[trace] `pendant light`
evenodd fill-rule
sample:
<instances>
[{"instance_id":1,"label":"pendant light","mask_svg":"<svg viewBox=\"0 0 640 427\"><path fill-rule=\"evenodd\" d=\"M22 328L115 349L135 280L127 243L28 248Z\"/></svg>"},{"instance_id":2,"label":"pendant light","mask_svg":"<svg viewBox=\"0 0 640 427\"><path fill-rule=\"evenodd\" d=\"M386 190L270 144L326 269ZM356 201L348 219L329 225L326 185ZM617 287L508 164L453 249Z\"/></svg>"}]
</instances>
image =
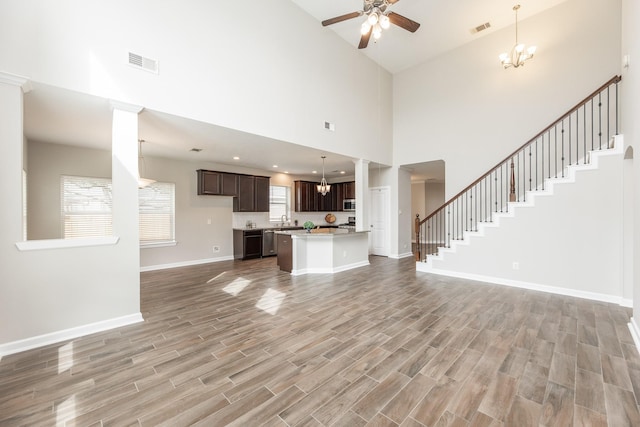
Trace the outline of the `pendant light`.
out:
<instances>
[{"instance_id":1,"label":"pendant light","mask_svg":"<svg viewBox=\"0 0 640 427\"><path fill-rule=\"evenodd\" d=\"M326 156L321 156L323 164L322 173L322 178L320 184L317 184L317 191L324 196L330 191L330 187L331 187L327 182L325 178L324 169L324 163Z\"/></svg>"},{"instance_id":2,"label":"pendant light","mask_svg":"<svg viewBox=\"0 0 640 427\"><path fill-rule=\"evenodd\" d=\"M138 141L139 145L138 168L138 185L139 189L144 188L156 182L156 180L141 178L141 172L144 172L144 158L142 155L142 143L146 141L140 138Z\"/></svg>"}]
</instances>

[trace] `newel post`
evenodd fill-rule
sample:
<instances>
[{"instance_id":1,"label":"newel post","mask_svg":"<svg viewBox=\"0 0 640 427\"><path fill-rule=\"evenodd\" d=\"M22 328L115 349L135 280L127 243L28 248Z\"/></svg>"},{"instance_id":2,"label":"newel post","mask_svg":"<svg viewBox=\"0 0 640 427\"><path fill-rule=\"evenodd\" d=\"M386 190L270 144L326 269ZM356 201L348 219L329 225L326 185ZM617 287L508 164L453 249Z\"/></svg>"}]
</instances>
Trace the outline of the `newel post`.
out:
<instances>
[{"instance_id":1,"label":"newel post","mask_svg":"<svg viewBox=\"0 0 640 427\"><path fill-rule=\"evenodd\" d=\"M416 244L416 250L415 255L416 261L420 261L421 259L420 246L420 221L419 214L416 214L416 217L414 221L415 236Z\"/></svg>"},{"instance_id":2,"label":"newel post","mask_svg":"<svg viewBox=\"0 0 640 427\"><path fill-rule=\"evenodd\" d=\"M515 202L516 200L515 179L515 168L513 158L511 160L510 170L511 170L509 200L511 202Z\"/></svg>"}]
</instances>

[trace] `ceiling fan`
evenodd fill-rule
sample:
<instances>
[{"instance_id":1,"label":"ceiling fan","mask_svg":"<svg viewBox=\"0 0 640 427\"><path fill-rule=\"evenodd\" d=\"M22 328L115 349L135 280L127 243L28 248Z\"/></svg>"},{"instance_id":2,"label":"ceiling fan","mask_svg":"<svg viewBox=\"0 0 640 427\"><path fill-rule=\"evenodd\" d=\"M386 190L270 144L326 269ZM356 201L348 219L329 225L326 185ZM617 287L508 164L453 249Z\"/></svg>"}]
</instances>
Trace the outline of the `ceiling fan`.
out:
<instances>
[{"instance_id":1,"label":"ceiling fan","mask_svg":"<svg viewBox=\"0 0 640 427\"><path fill-rule=\"evenodd\" d=\"M372 35L376 41L380 37L382 30L388 28L391 23L413 33L420 27L420 24L412 20L394 12L388 10L389 7L400 0L363 0L363 10L350 13L322 21L323 26L331 25L336 23L366 15L367 19L363 23L361 29L361 39L358 48L361 49L366 48Z\"/></svg>"}]
</instances>

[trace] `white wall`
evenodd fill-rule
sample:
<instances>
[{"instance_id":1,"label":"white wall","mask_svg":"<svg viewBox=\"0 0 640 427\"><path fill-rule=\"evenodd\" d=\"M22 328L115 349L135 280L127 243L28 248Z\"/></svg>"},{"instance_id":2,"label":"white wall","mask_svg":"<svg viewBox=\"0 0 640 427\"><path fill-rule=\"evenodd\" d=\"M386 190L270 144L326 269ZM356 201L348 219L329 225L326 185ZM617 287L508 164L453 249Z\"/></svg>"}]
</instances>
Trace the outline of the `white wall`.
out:
<instances>
[{"instance_id":1,"label":"white wall","mask_svg":"<svg viewBox=\"0 0 640 427\"><path fill-rule=\"evenodd\" d=\"M0 214L0 254L2 277L0 281L0 355L76 334L91 332L140 320L139 263L137 244L137 211L128 200L137 187L129 167L137 161L135 136L133 139L134 151L126 146L130 136L136 131L134 120L127 116L121 123L122 136L114 139L113 163L114 189L114 204L118 203L118 210L114 212L114 232L120 233L116 244L60 249L18 250L17 243L22 243L22 181L23 147L22 122L23 101L21 87L4 81L0 74L0 142L0 173L5 207Z\"/></svg>"},{"instance_id":2,"label":"white wall","mask_svg":"<svg viewBox=\"0 0 640 427\"><path fill-rule=\"evenodd\" d=\"M28 240L49 239L63 239L60 213L61 209L61 200L60 179L61 175L84 176L111 178L111 152L107 151L62 145L29 141L27 145L27 185L28 207L27 226Z\"/></svg>"},{"instance_id":3,"label":"white wall","mask_svg":"<svg viewBox=\"0 0 640 427\"><path fill-rule=\"evenodd\" d=\"M425 189L426 185L425 181L416 181L411 183L411 210L412 218L416 218L415 217L417 213L421 219L426 218L426 191Z\"/></svg>"},{"instance_id":4,"label":"white wall","mask_svg":"<svg viewBox=\"0 0 640 427\"><path fill-rule=\"evenodd\" d=\"M503 70L496 56L513 45L514 27L490 34L424 64L394 75L393 107L394 123L394 165L402 165L443 159L446 164L446 194L449 199L613 76L620 73L620 0L593 0L586 6L583 0L570 0L518 24L520 42L538 45L538 54L522 68Z\"/></svg>"},{"instance_id":5,"label":"white wall","mask_svg":"<svg viewBox=\"0 0 640 427\"><path fill-rule=\"evenodd\" d=\"M441 183L427 182L425 185L425 215L429 215L444 204L445 200L445 184Z\"/></svg>"},{"instance_id":6,"label":"white wall","mask_svg":"<svg viewBox=\"0 0 640 427\"><path fill-rule=\"evenodd\" d=\"M391 164L391 75L288 0L257 1L253 0L218 1L198 0L175 1L167 0L116 0L104 2L78 0L44 1L3 0L0 18L0 69L50 85L139 105L151 109L268 137L359 158ZM158 76L127 65L129 51L160 61ZM324 120L335 123L336 132L325 132ZM370 117L382 118L376 128L369 127Z\"/></svg>"},{"instance_id":7,"label":"white wall","mask_svg":"<svg viewBox=\"0 0 640 427\"><path fill-rule=\"evenodd\" d=\"M625 136L625 143L633 147L635 158L632 162L633 195L633 246L634 250L632 275L634 300L633 315L636 332L640 333L639 325L640 313L640 256L637 255L640 250L640 205L640 169L637 158L640 151L640 123L638 119L640 113L640 3L635 0L622 0L622 54L630 56L630 67L622 69L622 131ZM636 341L636 345L640 346L640 342Z\"/></svg>"},{"instance_id":8,"label":"white wall","mask_svg":"<svg viewBox=\"0 0 640 427\"><path fill-rule=\"evenodd\" d=\"M462 274L491 281L542 289L546 287L553 288L558 292L621 303L624 296L622 281L623 269L622 249L623 245L623 192L622 147L617 154L608 153L598 159L598 169L578 171L574 183L553 185L553 195L534 196L533 207L516 207L512 217L500 218L498 227L484 228L484 237L471 236L469 245L453 244L454 253L444 253L441 259L433 258L431 262L434 269L458 275Z\"/></svg>"}]
</instances>

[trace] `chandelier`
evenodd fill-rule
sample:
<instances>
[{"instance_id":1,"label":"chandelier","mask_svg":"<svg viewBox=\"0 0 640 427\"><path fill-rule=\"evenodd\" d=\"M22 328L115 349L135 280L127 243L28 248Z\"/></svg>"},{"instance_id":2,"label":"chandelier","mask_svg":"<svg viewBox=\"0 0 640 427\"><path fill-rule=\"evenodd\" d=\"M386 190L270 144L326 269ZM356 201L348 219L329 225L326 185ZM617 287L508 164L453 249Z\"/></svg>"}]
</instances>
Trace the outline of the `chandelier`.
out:
<instances>
[{"instance_id":1,"label":"chandelier","mask_svg":"<svg viewBox=\"0 0 640 427\"><path fill-rule=\"evenodd\" d=\"M390 26L390 21L387 10L388 0L380 1L365 2L365 7L364 11L367 16L361 27L361 35L367 35L370 31L373 36L374 40L378 40L381 36L383 29L387 30Z\"/></svg>"},{"instance_id":2,"label":"chandelier","mask_svg":"<svg viewBox=\"0 0 640 427\"><path fill-rule=\"evenodd\" d=\"M515 12L515 44L509 53L503 53L499 56L502 66L506 69L510 67L518 68L520 66L524 65L525 62L533 57L536 50L536 46L531 46L527 49L525 45L518 42L518 21L517 16L520 5L516 5L512 8Z\"/></svg>"},{"instance_id":3,"label":"chandelier","mask_svg":"<svg viewBox=\"0 0 640 427\"><path fill-rule=\"evenodd\" d=\"M322 173L322 178L320 184L316 185L318 194L319 193L323 195L321 196L325 196L330 190L330 186L331 187L327 182L325 178L324 167L324 163L326 156L322 156L321 155L323 164Z\"/></svg>"}]
</instances>

